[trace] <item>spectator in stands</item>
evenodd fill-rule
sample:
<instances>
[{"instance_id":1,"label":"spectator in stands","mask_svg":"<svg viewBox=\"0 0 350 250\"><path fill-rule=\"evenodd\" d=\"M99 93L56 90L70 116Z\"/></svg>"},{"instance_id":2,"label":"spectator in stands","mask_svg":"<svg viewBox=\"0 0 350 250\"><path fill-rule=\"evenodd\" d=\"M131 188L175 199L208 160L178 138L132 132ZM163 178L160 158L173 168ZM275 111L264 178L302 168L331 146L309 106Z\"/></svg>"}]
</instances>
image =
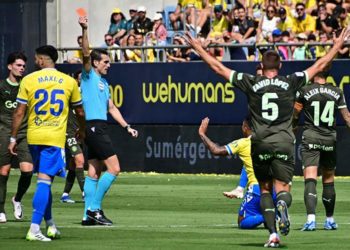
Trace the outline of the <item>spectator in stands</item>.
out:
<instances>
[{"instance_id":1,"label":"spectator in stands","mask_svg":"<svg viewBox=\"0 0 350 250\"><path fill-rule=\"evenodd\" d=\"M299 3L303 3L305 7L305 11L307 14L311 14L312 12L317 10L317 2L321 2L320 1L312 0L292 0L292 5L295 6Z\"/></svg>"},{"instance_id":2,"label":"spectator in stands","mask_svg":"<svg viewBox=\"0 0 350 250\"><path fill-rule=\"evenodd\" d=\"M327 54L331 47L330 45L317 45L316 48L315 55L316 53L316 58L320 58ZM331 42L327 39L329 39L328 34L322 31L319 34L319 41L320 43L324 43Z\"/></svg>"},{"instance_id":3,"label":"spectator in stands","mask_svg":"<svg viewBox=\"0 0 350 250\"><path fill-rule=\"evenodd\" d=\"M190 61L189 52L190 54L190 49L186 48L174 48L173 50L167 53L167 61L170 62L185 62ZM183 38L180 36L175 36L173 40L173 45L187 45Z\"/></svg>"},{"instance_id":4,"label":"spectator in stands","mask_svg":"<svg viewBox=\"0 0 350 250\"><path fill-rule=\"evenodd\" d=\"M290 32L288 31L282 31L281 37L282 35L282 41L280 42L287 43L294 42L291 39ZM287 51L287 55L285 52L284 54L286 57L285 61L286 60L291 60L292 58L292 51L290 46L282 46L280 47L285 47Z\"/></svg>"},{"instance_id":5,"label":"spectator in stands","mask_svg":"<svg viewBox=\"0 0 350 250\"><path fill-rule=\"evenodd\" d=\"M336 7L333 12L335 18L336 18L341 29L346 28L347 28L350 22L350 17L346 9L341 7Z\"/></svg>"},{"instance_id":6,"label":"spectator in stands","mask_svg":"<svg viewBox=\"0 0 350 250\"><path fill-rule=\"evenodd\" d=\"M159 45L162 46L166 45L167 34L167 30L165 26L162 21L162 14L158 13L156 13L153 18L153 27L152 40L153 40L155 45Z\"/></svg>"},{"instance_id":7,"label":"spectator in stands","mask_svg":"<svg viewBox=\"0 0 350 250\"><path fill-rule=\"evenodd\" d=\"M83 56L82 51L81 49L73 51L72 50L73 55L69 60L68 58L68 63L82 63ZM80 34L77 38L77 42L79 47L81 48L82 46L82 37Z\"/></svg>"},{"instance_id":8,"label":"spectator in stands","mask_svg":"<svg viewBox=\"0 0 350 250\"><path fill-rule=\"evenodd\" d=\"M305 60L307 57L307 45L304 43L307 41L307 37L306 34L302 33L299 33L296 37L296 38L295 42L302 43L301 45L298 45L294 47L293 54L293 59L296 60Z\"/></svg>"},{"instance_id":9,"label":"spectator in stands","mask_svg":"<svg viewBox=\"0 0 350 250\"><path fill-rule=\"evenodd\" d=\"M244 43L251 44L256 42L256 32L254 20L250 17L248 16L244 7L239 7L238 10L238 20L237 26L238 24L239 33L235 32L231 34L233 40L235 40L239 42L240 43ZM255 52L254 48L249 47L249 49L245 48L243 48L247 57L247 58L254 59L254 56Z\"/></svg>"},{"instance_id":10,"label":"spectator in stands","mask_svg":"<svg viewBox=\"0 0 350 250\"><path fill-rule=\"evenodd\" d=\"M259 21L261 18L263 14L264 4L265 0L248 0L243 2L246 2L244 3L248 11L248 16L251 16L254 20Z\"/></svg>"},{"instance_id":11,"label":"spectator in stands","mask_svg":"<svg viewBox=\"0 0 350 250\"><path fill-rule=\"evenodd\" d=\"M214 6L218 5L222 5L224 11L226 12L227 10L227 5L225 1L221 0L206 0L201 2L205 3L202 7L201 4L195 4L196 12L194 13L196 14L191 16L190 25L187 27L189 27L191 31L195 31L197 35L198 34L200 33L206 36L210 31L210 21L213 12ZM194 2L200 2L202 1L198 0Z\"/></svg>"},{"instance_id":12,"label":"spectator in stands","mask_svg":"<svg viewBox=\"0 0 350 250\"><path fill-rule=\"evenodd\" d=\"M146 16L146 7L142 6L139 6L137 10L138 16L137 20L135 21L134 30L135 34L140 34L144 36L149 32L152 31L152 24L151 20L147 17Z\"/></svg>"},{"instance_id":13,"label":"spectator in stands","mask_svg":"<svg viewBox=\"0 0 350 250\"><path fill-rule=\"evenodd\" d=\"M315 32L316 28L316 23L313 17L312 17L308 14L305 11L305 4L303 3L297 3L295 9L296 13L296 17L292 17L293 23L293 31L295 34L304 33L305 35L309 35L311 33Z\"/></svg>"},{"instance_id":14,"label":"spectator in stands","mask_svg":"<svg viewBox=\"0 0 350 250\"><path fill-rule=\"evenodd\" d=\"M308 45L308 59L316 59L316 46L314 45ZM314 34L310 34L307 39L308 44L316 42L317 40L315 35Z\"/></svg>"},{"instance_id":15,"label":"spectator in stands","mask_svg":"<svg viewBox=\"0 0 350 250\"><path fill-rule=\"evenodd\" d=\"M212 38L216 37L221 38L223 38L223 33L227 31L228 31L228 29L229 23L227 18L226 17L226 11L224 15L223 6L221 5L216 5L214 8L214 19L212 22L212 27L208 37Z\"/></svg>"},{"instance_id":16,"label":"spectator in stands","mask_svg":"<svg viewBox=\"0 0 350 250\"><path fill-rule=\"evenodd\" d=\"M121 40L126 33L126 20L124 15L119 8L115 8L112 13L110 19L110 25L107 33L113 36L114 42L115 43L119 45Z\"/></svg>"},{"instance_id":17,"label":"spectator in stands","mask_svg":"<svg viewBox=\"0 0 350 250\"><path fill-rule=\"evenodd\" d=\"M258 31L257 36L257 40L261 41L261 40L265 39L265 40L269 41L271 37L273 31L277 29L277 24L279 21L279 17L276 16L276 7L272 5L268 5L266 11L266 15L263 15L259 23Z\"/></svg>"},{"instance_id":18,"label":"spectator in stands","mask_svg":"<svg viewBox=\"0 0 350 250\"><path fill-rule=\"evenodd\" d=\"M278 23L277 24L277 28L281 30L282 32L285 31L292 32L293 26L293 22L291 18L287 15L287 12L285 8L284 7L280 7L278 13L279 11L279 16L280 18Z\"/></svg>"},{"instance_id":19,"label":"spectator in stands","mask_svg":"<svg viewBox=\"0 0 350 250\"><path fill-rule=\"evenodd\" d=\"M180 26L179 27L179 23L182 23L185 19L185 15L184 11L186 6L184 6L185 1L183 0L178 0L178 2L175 11L169 15L170 20L174 30L179 30Z\"/></svg>"},{"instance_id":20,"label":"spectator in stands","mask_svg":"<svg viewBox=\"0 0 350 250\"><path fill-rule=\"evenodd\" d=\"M337 19L330 15L326 12L326 8L324 4L320 4L318 8L318 16L316 20L316 31L318 32L322 31L328 34L330 34L334 31L338 29L339 29L339 25L337 21Z\"/></svg>"},{"instance_id":21,"label":"spectator in stands","mask_svg":"<svg viewBox=\"0 0 350 250\"><path fill-rule=\"evenodd\" d=\"M140 62L142 61L141 57L141 53L140 50L132 49L126 49L124 53L124 56L125 62ZM135 46L135 35L133 34L129 34L126 40L126 44L128 48L129 47Z\"/></svg>"},{"instance_id":22,"label":"spectator in stands","mask_svg":"<svg viewBox=\"0 0 350 250\"><path fill-rule=\"evenodd\" d=\"M140 56L142 62L154 62L155 60L153 49L146 49L144 50L138 49L133 51L136 53L137 53L138 56ZM136 33L135 36L135 46L144 46L144 36L140 33Z\"/></svg>"},{"instance_id":23,"label":"spectator in stands","mask_svg":"<svg viewBox=\"0 0 350 250\"><path fill-rule=\"evenodd\" d=\"M110 50L113 48L119 48L120 46L114 43L114 41L112 35L109 34L105 34L104 37L104 43L100 46L103 48L107 49L111 62L117 62L121 60L121 51L119 50Z\"/></svg>"},{"instance_id":24,"label":"spectator in stands","mask_svg":"<svg viewBox=\"0 0 350 250\"><path fill-rule=\"evenodd\" d=\"M129 10L129 14L130 18L127 22L126 25L126 31L128 35L129 33L134 31L134 24L136 21L138 17L137 13L137 9L133 6L131 6Z\"/></svg>"},{"instance_id":25,"label":"spectator in stands","mask_svg":"<svg viewBox=\"0 0 350 250\"><path fill-rule=\"evenodd\" d=\"M280 56L282 60L288 60L289 56L288 55L288 51L287 46L283 46L280 45L276 46L275 47L276 52L277 51ZM272 33L272 42L275 43L281 43L282 41L282 34L281 30L277 29L275 29Z\"/></svg>"}]
</instances>

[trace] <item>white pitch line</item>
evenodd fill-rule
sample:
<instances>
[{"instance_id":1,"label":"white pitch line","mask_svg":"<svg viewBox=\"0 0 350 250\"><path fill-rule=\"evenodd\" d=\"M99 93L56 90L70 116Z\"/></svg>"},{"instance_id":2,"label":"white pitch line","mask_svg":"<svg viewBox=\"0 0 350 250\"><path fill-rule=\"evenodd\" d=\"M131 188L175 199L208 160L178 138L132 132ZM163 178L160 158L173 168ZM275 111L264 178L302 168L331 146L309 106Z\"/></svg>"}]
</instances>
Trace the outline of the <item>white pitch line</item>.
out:
<instances>
[{"instance_id":1,"label":"white pitch line","mask_svg":"<svg viewBox=\"0 0 350 250\"><path fill-rule=\"evenodd\" d=\"M58 228L77 228L98 229L119 228L221 228L234 227L238 227L238 224L222 224L202 225L197 225L178 224L176 225L121 225L103 226L99 226L99 225L95 226L91 226L71 225L66 225L62 226L58 225ZM350 221L349 223L336 223L339 225L350 225ZM298 223L294 223L295 226Z\"/></svg>"}]
</instances>

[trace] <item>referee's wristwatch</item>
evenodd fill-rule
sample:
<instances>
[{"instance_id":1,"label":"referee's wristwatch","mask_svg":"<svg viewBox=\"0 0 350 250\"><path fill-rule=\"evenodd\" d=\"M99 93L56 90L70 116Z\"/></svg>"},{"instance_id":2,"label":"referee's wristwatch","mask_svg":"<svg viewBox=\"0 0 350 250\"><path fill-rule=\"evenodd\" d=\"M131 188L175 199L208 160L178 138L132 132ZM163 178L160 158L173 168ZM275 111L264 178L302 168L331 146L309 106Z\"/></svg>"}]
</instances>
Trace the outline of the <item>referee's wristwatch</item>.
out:
<instances>
[{"instance_id":1,"label":"referee's wristwatch","mask_svg":"<svg viewBox=\"0 0 350 250\"><path fill-rule=\"evenodd\" d=\"M128 132L128 131L131 127L128 123L124 128L127 132Z\"/></svg>"},{"instance_id":2,"label":"referee's wristwatch","mask_svg":"<svg viewBox=\"0 0 350 250\"><path fill-rule=\"evenodd\" d=\"M10 139L10 143L15 143L16 142L16 138L11 136Z\"/></svg>"}]
</instances>

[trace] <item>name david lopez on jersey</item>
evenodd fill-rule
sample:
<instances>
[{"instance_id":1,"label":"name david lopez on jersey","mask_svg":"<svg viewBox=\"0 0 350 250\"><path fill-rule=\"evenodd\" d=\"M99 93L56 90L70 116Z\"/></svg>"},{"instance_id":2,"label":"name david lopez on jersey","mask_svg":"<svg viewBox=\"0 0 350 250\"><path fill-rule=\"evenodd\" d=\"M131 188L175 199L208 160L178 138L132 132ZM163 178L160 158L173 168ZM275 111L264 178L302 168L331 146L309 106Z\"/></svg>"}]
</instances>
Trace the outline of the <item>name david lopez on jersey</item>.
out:
<instances>
[{"instance_id":1,"label":"name david lopez on jersey","mask_svg":"<svg viewBox=\"0 0 350 250\"><path fill-rule=\"evenodd\" d=\"M286 82L280 80L276 78L274 79L264 79L260 81L255 84L254 84L252 88L254 92L256 92L260 89L264 87L272 85L275 86L283 88L284 90L288 90L289 86L290 85Z\"/></svg>"}]
</instances>

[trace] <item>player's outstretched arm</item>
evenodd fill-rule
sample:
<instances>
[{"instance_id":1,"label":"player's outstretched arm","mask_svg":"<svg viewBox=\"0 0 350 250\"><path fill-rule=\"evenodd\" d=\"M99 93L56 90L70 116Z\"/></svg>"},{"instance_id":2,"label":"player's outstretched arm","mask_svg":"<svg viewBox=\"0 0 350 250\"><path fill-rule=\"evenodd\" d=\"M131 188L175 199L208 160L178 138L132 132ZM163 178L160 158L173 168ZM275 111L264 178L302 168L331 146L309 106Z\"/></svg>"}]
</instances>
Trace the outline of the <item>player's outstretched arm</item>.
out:
<instances>
[{"instance_id":1,"label":"player's outstretched arm","mask_svg":"<svg viewBox=\"0 0 350 250\"><path fill-rule=\"evenodd\" d=\"M212 70L229 81L230 81L231 71L233 71L225 66L215 58L209 55L206 51L202 46L200 41L199 40L192 37L190 33L187 32L184 37L186 41L198 54L202 59L204 61L209 65Z\"/></svg>"},{"instance_id":2,"label":"player's outstretched arm","mask_svg":"<svg viewBox=\"0 0 350 250\"><path fill-rule=\"evenodd\" d=\"M88 25L88 20L86 16L82 16L84 17L79 17L79 23L82 28L82 43L83 61L83 67L86 72L89 72L91 69L90 53L89 49L88 32L87 33Z\"/></svg>"},{"instance_id":3,"label":"player's outstretched arm","mask_svg":"<svg viewBox=\"0 0 350 250\"><path fill-rule=\"evenodd\" d=\"M346 125L349 129L350 127L350 114L347 108L344 108L340 109L340 112L343 118L346 123Z\"/></svg>"},{"instance_id":4,"label":"player's outstretched arm","mask_svg":"<svg viewBox=\"0 0 350 250\"><path fill-rule=\"evenodd\" d=\"M209 118L207 117L203 119L200 126L198 130L199 135L202 140L204 144L212 154L217 155L225 156L229 154L224 146L220 146L214 143L206 134L209 123Z\"/></svg>"},{"instance_id":5,"label":"player's outstretched arm","mask_svg":"<svg viewBox=\"0 0 350 250\"><path fill-rule=\"evenodd\" d=\"M26 112L27 108L27 104L17 103L18 105L16 109L13 114L12 126L10 144L9 142L8 149L12 155L17 155L16 151L15 153L16 139L18 132L19 129Z\"/></svg>"},{"instance_id":6,"label":"player's outstretched arm","mask_svg":"<svg viewBox=\"0 0 350 250\"><path fill-rule=\"evenodd\" d=\"M138 131L132 128L131 127L124 119L118 108L115 106L111 99L109 99L109 110L108 110L111 115L115 121L117 121L122 127L126 129L126 130L131 136L135 138L138 137Z\"/></svg>"},{"instance_id":7,"label":"player's outstretched arm","mask_svg":"<svg viewBox=\"0 0 350 250\"><path fill-rule=\"evenodd\" d=\"M338 38L334 37L334 42L333 46L327 54L318 60L310 67L306 70L307 73L310 80L318 73L324 71L324 70L330 62L334 59L338 52L343 46L345 41L349 38L350 33L350 29L343 29Z\"/></svg>"}]
</instances>

